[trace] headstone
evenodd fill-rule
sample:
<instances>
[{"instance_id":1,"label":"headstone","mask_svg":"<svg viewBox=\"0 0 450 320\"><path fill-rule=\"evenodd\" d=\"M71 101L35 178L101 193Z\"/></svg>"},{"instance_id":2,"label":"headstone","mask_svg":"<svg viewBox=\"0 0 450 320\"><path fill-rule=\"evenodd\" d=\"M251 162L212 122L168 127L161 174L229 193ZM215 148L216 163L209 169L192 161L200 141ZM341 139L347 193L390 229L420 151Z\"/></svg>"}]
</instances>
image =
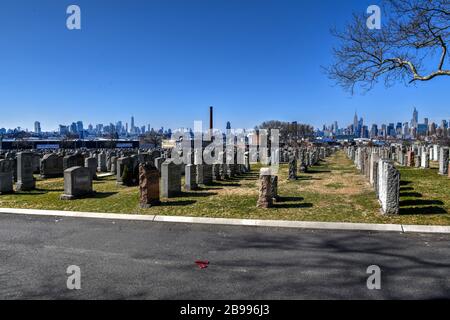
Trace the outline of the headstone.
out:
<instances>
[{"instance_id":1,"label":"headstone","mask_svg":"<svg viewBox=\"0 0 450 320\"><path fill-rule=\"evenodd\" d=\"M117 169L116 180L118 184L123 185L130 185L132 181L132 174L133 168L132 161L131 157L122 157L117 160ZM126 171L125 176L127 176L125 180L129 180L128 181L124 181L124 171L125 173Z\"/></svg>"},{"instance_id":2,"label":"headstone","mask_svg":"<svg viewBox=\"0 0 450 320\"><path fill-rule=\"evenodd\" d=\"M82 154L76 153L76 154L65 156L63 159L63 167L64 171L68 169L69 168L77 166L84 166L84 158Z\"/></svg>"},{"instance_id":3,"label":"headstone","mask_svg":"<svg viewBox=\"0 0 450 320\"><path fill-rule=\"evenodd\" d=\"M449 153L449 148L447 147L442 147L440 150L440 152L439 157L440 155L439 162L439 174L442 175L448 175L448 171Z\"/></svg>"},{"instance_id":4,"label":"headstone","mask_svg":"<svg viewBox=\"0 0 450 320\"><path fill-rule=\"evenodd\" d=\"M98 164L98 162L96 157L89 157L85 159L85 164L84 166L90 170L92 179L97 179L97 173L96 175Z\"/></svg>"},{"instance_id":5,"label":"headstone","mask_svg":"<svg viewBox=\"0 0 450 320\"><path fill-rule=\"evenodd\" d=\"M379 161L379 197L381 204L383 213L388 215L393 214L399 214L399 205L400 183L400 174L391 161L383 159Z\"/></svg>"},{"instance_id":6,"label":"headstone","mask_svg":"<svg viewBox=\"0 0 450 320\"><path fill-rule=\"evenodd\" d=\"M296 180L297 178L297 164L295 156L291 156L289 159L289 174L288 179L291 180Z\"/></svg>"},{"instance_id":7,"label":"headstone","mask_svg":"<svg viewBox=\"0 0 450 320\"><path fill-rule=\"evenodd\" d=\"M93 194L92 180L92 176L91 172L88 168L82 167L76 166L78 167L72 167L64 171L64 194L60 196L60 200L72 200L83 197L88 196Z\"/></svg>"},{"instance_id":8,"label":"headstone","mask_svg":"<svg viewBox=\"0 0 450 320\"><path fill-rule=\"evenodd\" d=\"M117 156L111 156L110 163L110 172L114 174L117 174L117 158L118 160Z\"/></svg>"},{"instance_id":9,"label":"headstone","mask_svg":"<svg viewBox=\"0 0 450 320\"><path fill-rule=\"evenodd\" d=\"M424 169L428 169L430 167L429 164L429 154L430 153L426 152L422 154L421 161L421 167Z\"/></svg>"},{"instance_id":10,"label":"headstone","mask_svg":"<svg viewBox=\"0 0 450 320\"><path fill-rule=\"evenodd\" d=\"M53 153L49 154L46 154L41 161L40 168L40 175L42 179L51 178L62 177L63 175L63 157Z\"/></svg>"},{"instance_id":11,"label":"headstone","mask_svg":"<svg viewBox=\"0 0 450 320\"><path fill-rule=\"evenodd\" d=\"M270 168L261 168L260 170L259 185L259 197L257 201L257 207L260 208L269 208L273 206L272 188L271 184L272 180L271 176L271 172Z\"/></svg>"},{"instance_id":12,"label":"headstone","mask_svg":"<svg viewBox=\"0 0 450 320\"><path fill-rule=\"evenodd\" d=\"M198 187L196 175L197 169L196 170L196 165L192 164L189 164L185 166L185 190L188 191L194 190L198 189Z\"/></svg>"},{"instance_id":13,"label":"headstone","mask_svg":"<svg viewBox=\"0 0 450 320\"><path fill-rule=\"evenodd\" d=\"M98 166L97 170L100 172L107 172L107 157L105 152L101 152L98 156Z\"/></svg>"},{"instance_id":14,"label":"headstone","mask_svg":"<svg viewBox=\"0 0 450 320\"><path fill-rule=\"evenodd\" d=\"M147 162L139 164L139 177L140 199L140 204L141 208L148 208L160 204L160 181L159 172L156 168L152 163Z\"/></svg>"},{"instance_id":15,"label":"headstone","mask_svg":"<svg viewBox=\"0 0 450 320\"><path fill-rule=\"evenodd\" d=\"M212 175L212 165L204 164L198 164L197 166L196 164L197 172L197 184L200 185L207 185L212 183L213 182Z\"/></svg>"},{"instance_id":16,"label":"headstone","mask_svg":"<svg viewBox=\"0 0 450 320\"><path fill-rule=\"evenodd\" d=\"M33 166L33 153L29 152L21 152L17 154L17 178L16 191L29 191L35 189L35 180L33 174L34 171Z\"/></svg>"},{"instance_id":17,"label":"headstone","mask_svg":"<svg viewBox=\"0 0 450 320\"><path fill-rule=\"evenodd\" d=\"M277 202L279 200L278 189L278 176L274 175L271 175L271 195L273 202Z\"/></svg>"},{"instance_id":18,"label":"headstone","mask_svg":"<svg viewBox=\"0 0 450 320\"><path fill-rule=\"evenodd\" d=\"M0 195L5 194L13 193L13 174L10 170L9 172L0 172Z\"/></svg>"},{"instance_id":19,"label":"headstone","mask_svg":"<svg viewBox=\"0 0 450 320\"><path fill-rule=\"evenodd\" d=\"M180 167L171 160L166 160L161 166L161 196L165 198L169 198L177 196L181 193L181 176Z\"/></svg>"}]
</instances>

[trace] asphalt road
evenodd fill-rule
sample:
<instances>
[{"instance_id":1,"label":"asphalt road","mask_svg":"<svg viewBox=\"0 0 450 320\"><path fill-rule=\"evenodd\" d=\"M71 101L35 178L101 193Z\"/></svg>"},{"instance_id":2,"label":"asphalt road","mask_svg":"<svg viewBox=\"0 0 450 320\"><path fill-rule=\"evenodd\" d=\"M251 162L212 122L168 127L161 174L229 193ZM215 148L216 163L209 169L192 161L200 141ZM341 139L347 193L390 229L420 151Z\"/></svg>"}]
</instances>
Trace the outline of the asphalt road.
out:
<instances>
[{"instance_id":1,"label":"asphalt road","mask_svg":"<svg viewBox=\"0 0 450 320\"><path fill-rule=\"evenodd\" d=\"M450 235L410 234L349 231L330 231L178 224L87 219L7 215L1 214L0 222L0 299L394 299L415 298L419 299L450 298ZM367 268L370 264L381 267L381 290L367 290ZM66 268L75 264L81 268L81 290L68 290ZM208 268L202 270L193 262L198 259L211 261Z\"/></svg>"}]
</instances>

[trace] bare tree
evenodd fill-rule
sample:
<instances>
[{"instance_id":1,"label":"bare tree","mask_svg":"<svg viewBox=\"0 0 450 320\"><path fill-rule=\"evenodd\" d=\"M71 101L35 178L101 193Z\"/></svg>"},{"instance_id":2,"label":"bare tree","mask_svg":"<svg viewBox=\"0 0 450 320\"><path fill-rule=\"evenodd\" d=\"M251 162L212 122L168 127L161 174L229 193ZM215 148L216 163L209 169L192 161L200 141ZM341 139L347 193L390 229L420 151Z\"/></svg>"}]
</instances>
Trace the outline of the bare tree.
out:
<instances>
[{"instance_id":1,"label":"bare tree","mask_svg":"<svg viewBox=\"0 0 450 320\"><path fill-rule=\"evenodd\" d=\"M330 78L343 87L353 93L357 86L364 90L370 90L378 81L383 81L387 87L397 82L408 84L420 81L428 81L437 77L450 76L450 69L445 67L450 55L448 49L450 34L450 0L385 0L382 12L383 27L379 30L371 30L367 27L365 15L353 14L353 21L342 31L332 29L332 34L339 39L340 45L334 49L334 63L326 69Z\"/></svg>"}]
</instances>

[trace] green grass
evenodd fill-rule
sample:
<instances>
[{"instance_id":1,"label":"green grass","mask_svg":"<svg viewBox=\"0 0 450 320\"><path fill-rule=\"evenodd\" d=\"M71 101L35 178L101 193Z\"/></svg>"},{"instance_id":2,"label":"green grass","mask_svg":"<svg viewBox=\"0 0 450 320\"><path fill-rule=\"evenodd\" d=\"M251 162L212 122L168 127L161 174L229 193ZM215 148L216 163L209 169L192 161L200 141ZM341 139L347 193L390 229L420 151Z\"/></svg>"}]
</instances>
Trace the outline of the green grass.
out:
<instances>
[{"instance_id":1,"label":"green grass","mask_svg":"<svg viewBox=\"0 0 450 320\"><path fill-rule=\"evenodd\" d=\"M450 179L438 175L436 169L425 170L400 167L402 177L401 196L401 214L397 216L385 216L380 213L380 208L374 192L343 152L339 152L317 166L311 167L308 173L300 174L298 181L287 181L288 171L287 165L282 165L279 174L279 194L282 200L270 209L255 208L258 195L258 175L259 165L254 165L252 172L237 178L215 184L194 192L187 192L174 199L162 199L162 206L142 210L138 204L138 187L127 187L117 186L114 177L108 177L94 182L94 189L97 193L94 197L70 201L62 201L58 198L63 192L63 179L38 180L36 191L6 195L0 195L0 207L9 208L23 208L140 214L176 215L205 217L275 219L313 221L331 221L356 222L450 225Z\"/></svg>"}]
</instances>

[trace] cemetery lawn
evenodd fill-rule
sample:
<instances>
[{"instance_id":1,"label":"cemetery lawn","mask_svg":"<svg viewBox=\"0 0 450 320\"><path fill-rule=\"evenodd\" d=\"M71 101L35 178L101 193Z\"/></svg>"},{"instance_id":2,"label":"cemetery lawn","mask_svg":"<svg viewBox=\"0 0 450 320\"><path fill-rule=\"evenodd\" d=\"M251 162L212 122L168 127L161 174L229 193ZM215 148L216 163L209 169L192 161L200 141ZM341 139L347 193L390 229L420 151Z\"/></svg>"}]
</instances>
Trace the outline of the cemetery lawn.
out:
<instances>
[{"instance_id":1,"label":"cemetery lawn","mask_svg":"<svg viewBox=\"0 0 450 320\"><path fill-rule=\"evenodd\" d=\"M38 178L36 191L5 195L0 195L0 208L20 208L137 214L177 215L184 216L289 220L341 222L388 223L442 225L450 225L450 179L438 175L436 167L429 170L399 167L402 179L401 186L400 216L385 216L380 213L380 207L373 190L341 150L316 166L310 168L308 173L300 174L298 181L287 181L288 169L287 165L282 165L279 174L279 194L282 198L270 209L256 209L258 193L258 179L259 165L253 165L250 173L191 192L183 192L179 197L171 199L162 199L162 206L142 210L138 204L138 187L129 187L117 186L114 176L102 178L94 182L94 189L97 193L94 197L70 201L62 201L58 198L63 192L63 178L43 180Z\"/></svg>"}]
</instances>

